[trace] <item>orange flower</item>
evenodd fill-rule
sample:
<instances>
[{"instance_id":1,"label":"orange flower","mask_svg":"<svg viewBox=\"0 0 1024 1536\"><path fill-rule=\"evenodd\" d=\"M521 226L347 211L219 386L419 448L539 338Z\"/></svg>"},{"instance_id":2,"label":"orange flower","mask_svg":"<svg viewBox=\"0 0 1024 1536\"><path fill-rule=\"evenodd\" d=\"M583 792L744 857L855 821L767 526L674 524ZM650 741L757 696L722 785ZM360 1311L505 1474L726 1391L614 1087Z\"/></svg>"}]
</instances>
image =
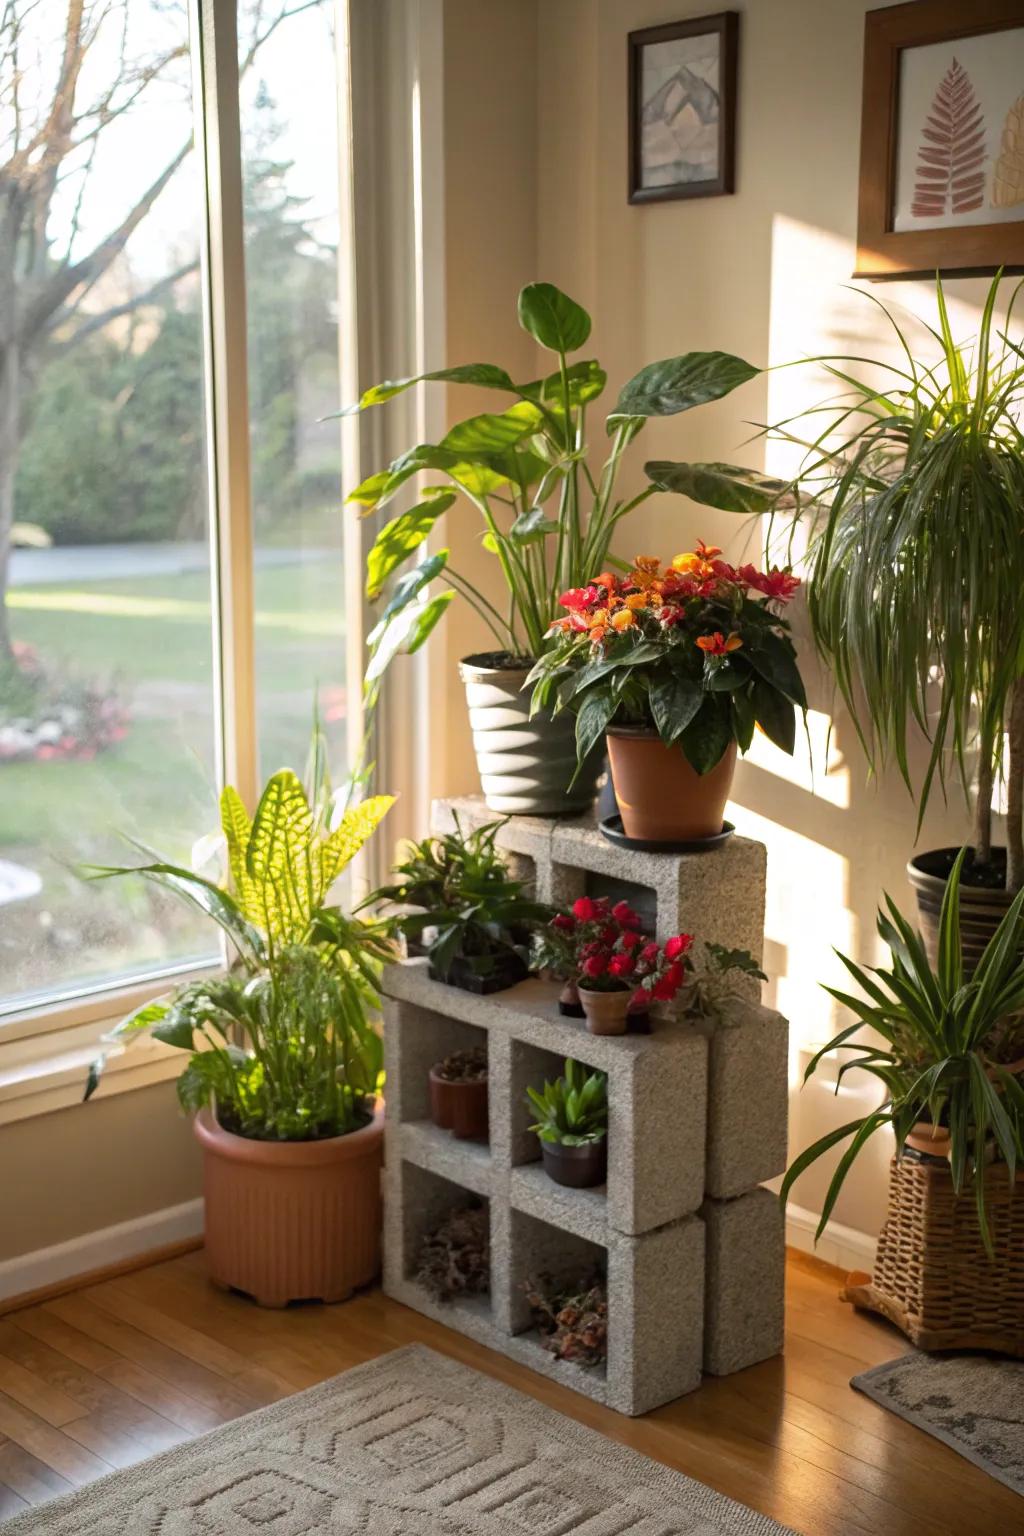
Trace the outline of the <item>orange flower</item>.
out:
<instances>
[{"instance_id":1,"label":"orange flower","mask_svg":"<svg viewBox=\"0 0 1024 1536\"><path fill-rule=\"evenodd\" d=\"M726 639L720 631L712 634L698 637L694 643L707 655L723 656L740 648L743 642L740 636L733 631Z\"/></svg>"},{"instance_id":2,"label":"orange flower","mask_svg":"<svg viewBox=\"0 0 1024 1536\"><path fill-rule=\"evenodd\" d=\"M610 594L616 591L618 584L616 576L612 573L608 571L604 571L595 578L594 585L602 587Z\"/></svg>"},{"instance_id":3,"label":"orange flower","mask_svg":"<svg viewBox=\"0 0 1024 1536\"><path fill-rule=\"evenodd\" d=\"M626 608L635 612L643 609L648 606L649 594L645 590L637 593L629 594L624 600Z\"/></svg>"},{"instance_id":4,"label":"orange flower","mask_svg":"<svg viewBox=\"0 0 1024 1536\"><path fill-rule=\"evenodd\" d=\"M621 633L635 625L636 621L634 613L630 608L624 607L614 614L611 619L612 626L616 631Z\"/></svg>"},{"instance_id":5,"label":"orange flower","mask_svg":"<svg viewBox=\"0 0 1024 1536\"><path fill-rule=\"evenodd\" d=\"M654 557L637 555L633 564L632 577L634 584L641 589L652 587L657 583L661 564L660 560Z\"/></svg>"}]
</instances>

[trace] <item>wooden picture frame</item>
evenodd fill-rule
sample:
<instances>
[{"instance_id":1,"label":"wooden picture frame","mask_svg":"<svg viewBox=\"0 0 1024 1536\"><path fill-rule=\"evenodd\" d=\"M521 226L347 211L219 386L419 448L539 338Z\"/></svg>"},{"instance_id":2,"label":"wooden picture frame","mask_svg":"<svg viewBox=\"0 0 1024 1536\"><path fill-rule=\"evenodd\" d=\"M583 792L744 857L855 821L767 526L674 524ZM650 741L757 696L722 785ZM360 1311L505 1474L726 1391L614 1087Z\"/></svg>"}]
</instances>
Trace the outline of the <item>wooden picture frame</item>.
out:
<instances>
[{"instance_id":1,"label":"wooden picture frame","mask_svg":"<svg viewBox=\"0 0 1024 1536\"><path fill-rule=\"evenodd\" d=\"M736 101L739 13L729 11L639 30L628 34L628 202L637 204L732 194L735 182ZM698 72L696 106L688 102L700 123L705 142L696 146L701 156L708 157L712 147L707 141L712 123L703 119L699 89L701 85L717 99L715 125L713 173L706 176L692 175L676 180L663 180L667 169L645 164L645 135L644 112L652 108L653 98L645 102L644 81L645 51L661 45L705 38L714 39L717 70L717 87L712 87ZM656 93L661 96L669 81ZM690 170L700 167L696 159ZM666 120L666 133L672 131Z\"/></svg>"},{"instance_id":2,"label":"wooden picture frame","mask_svg":"<svg viewBox=\"0 0 1024 1536\"><path fill-rule=\"evenodd\" d=\"M1020 106L1024 128L1024 0L914 0L910 3L866 13L856 268L853 276L875 280L930 276L937 271L967 275L990 275L1000 268L1024 272L1024 196L1020 204L1020 219L981 220L982 207L997 209L996 183L1012 115ZM950 44L973 39L974 56L989 33L1022 29L1018 98L997 108L986 106ZM962 159L953 128L949 150L934 150L934 115L912 130L905 116L918 83L909 76L908 52L934 45L949 46L949 68L943 76L944 54L920 55L918 65L929 59L930 79L939 80L931 112L946 110L938 95L945 90L944 102L968 100L971 114L965 125ZM965 178L957 185L980 184L974 207L957 214L945 211L945 199L953 199L954 176ZM910 135L917 134L916 182L912 195L900 176L901 157L906 172ZM945 176L942 215L920 178ZM952 222L921 228L907 227L907 209L921 218L949 217ZM936 168L936 155L950 154L949 169ZM901 116L908 136L901 138Z\"/></svg>"}]
</instances>

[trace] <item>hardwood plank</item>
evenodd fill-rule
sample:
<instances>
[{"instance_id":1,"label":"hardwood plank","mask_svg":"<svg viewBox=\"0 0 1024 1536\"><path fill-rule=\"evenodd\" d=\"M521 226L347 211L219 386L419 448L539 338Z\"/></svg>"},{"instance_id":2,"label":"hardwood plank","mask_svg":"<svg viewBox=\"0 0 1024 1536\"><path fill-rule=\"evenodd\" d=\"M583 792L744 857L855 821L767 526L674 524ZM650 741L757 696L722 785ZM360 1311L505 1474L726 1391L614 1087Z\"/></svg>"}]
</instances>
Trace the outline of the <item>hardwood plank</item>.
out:
<instances>
[{"instance_id":1,"label":"hardwood plank","mask_svg":"<svg viewBox=\"0 0 1024 1536\"><path fill-rule=\"evenodd\" d=\"M8 1442L0 1448L0 1481L27 1504L41 1504L58 1495L72 1490L73 1484L52 1470L49 1466L12 1442Z\"/></svg>"},{"instance_id":2,"label":"hardwood plank","mask_svg":"<svg viewBox=\"0 0 1024 1536\"><path fill-rule=\"evenodd\" d=\"M4 1353L0 1353L0 1390L53 1426L59 1427L84 1414L84 1407L60 1388L54 1386Z\"/></svg>"},{"instance_id":3,"label":"hardwood plank","mask_svg":"<svg viewBox=\"0 0 1024 1536\"><path fill-rule=\"evenodd\" d=\"M103 1369L103 1375L123 1392L191 1434L199 1434L226 1422L231 1415L222 1414L190 1397L163 1379L126 1359L119 1359Z\"/></svg>"},{"instance_id":4,"label":"hardwood plank","mask_svg":"<svg viewBox=\"0 0 1024 1536\"><path fill-rule=\"evenodd\" d=\"M29 1507L28 1502L16 1494L0 1478L0 1521L9 1520Z\"/></svg>"},{"instance_id":5,"label":"hardwood plank","mask_svg":"<svg viewBox=\"0 0 1024 1536\"><path fill-rule=\"evenodd\" d=\"M28 1452L72 1485L84 1484L110 1470L108 1464L41 1419L0 1392L0 1431L15 1445Z\"/></svg>"}]
</instances>

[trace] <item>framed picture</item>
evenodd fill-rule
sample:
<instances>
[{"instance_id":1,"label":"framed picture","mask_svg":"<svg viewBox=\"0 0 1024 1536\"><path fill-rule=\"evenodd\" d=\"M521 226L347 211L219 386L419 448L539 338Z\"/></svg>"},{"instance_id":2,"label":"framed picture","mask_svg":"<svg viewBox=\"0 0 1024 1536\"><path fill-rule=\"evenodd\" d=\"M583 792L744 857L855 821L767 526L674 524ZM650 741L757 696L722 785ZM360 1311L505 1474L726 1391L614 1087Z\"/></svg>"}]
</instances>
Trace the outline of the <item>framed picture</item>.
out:
<instances>
[{"instance_id":1,"label":"framed picture","mask_svg":"<svg viewBox=\"0 0 1024 1536\"><path fill-rule=\"evenodd\" d=\"M636 203L720 195L734 191L738 12L725 12L631 32L628 37L629 129L629 202Z\"/></svg>"},{"instance_id":2,"label":"framed picture","mask_svg":"<svg viewBox=\"0 0 1024 1536\"><path fill-rule=\"evenodd\" d=\"M919 0L866 13L856 276L876 279L927 275L940 271L983 274L999 269L1024 270L1024 0Z\"/></svg>"}]
</instances>

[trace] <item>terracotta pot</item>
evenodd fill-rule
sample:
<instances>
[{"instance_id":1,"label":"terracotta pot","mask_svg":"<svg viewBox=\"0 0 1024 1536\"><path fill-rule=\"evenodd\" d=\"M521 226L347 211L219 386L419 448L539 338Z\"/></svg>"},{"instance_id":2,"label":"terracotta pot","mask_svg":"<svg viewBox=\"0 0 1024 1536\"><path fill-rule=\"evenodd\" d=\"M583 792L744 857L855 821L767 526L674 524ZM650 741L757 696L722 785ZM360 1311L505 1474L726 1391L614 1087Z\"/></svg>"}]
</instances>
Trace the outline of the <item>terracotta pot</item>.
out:
<instances>
[{"instance_id":1,"label":"terracotta pot","mask_svg":"<svg viewBox=\"0 0 1024 1536\"><path fill-rule=\"evenodd\" d=\"M579 996L586 1016L588 1031L596 1035L620 1035L627 1033L627 1022L631 992L627 989L608 991L591 990L580 984Z\"/></svg>"},{"instance_id":2,"label":"terracotta pot","mask_svg":"<svg viewBox=\"0 0 1024 1536\"><path fill-rule=\"evenodd\" d=\"M457 1139L487 1141L489 1121L488 1112L488 1082L486 1077L470 1081L449 1081L438 1075L436 1066L429 1071L429 1087L431 1115L434 1124L443 1129L450 1130Z\"/></svg>"},{"instance_id":3,"label":"terracotta pot","mask_svg":"<svg viewBox=\"0 0 1024 1536\"><path fill-rule=\"evenodd\" d=\"M293 1300L341 1301L375 1278L380 1268L381 1176L383 1141L383 1101L378 1101L372 1123L347 1135L306 1142L271 1142L240 1137L223 1129L208 1109L197 1117L194 1130L204 1152L205 1242L209 1272L215 1283L249 1293L261 1306L282 1307Z\"/></svg>"},{"instance_id":4,"label":"terracotta pot","mask_svg":"<svg viewBox=\"0 0 1024 1536\"><path fill-rule=\"evenodd\" d=\"M666 746L656 733L614 726L607 733L607 744L614 789L626 836L640 841L683 842L709 838L721 833L735 769L737 749L732 741L720 762L705 775L697 774L678 745Z\"/></svg>"},{"instance_id":5,"label":"terracotta pot","mask_svg":"<svg viewBox=\"0 0 1024 1536\"><path fill-rule=\"evenodd\" d=\"M916 1122L906 1138L906 1145L920 1153L939 1158L948 1157L950 1148L950 1130L946 1127L933 1125L930 1121Z\"/></svg>"},{"instance_id":6,"label":"terracotta pot","mask_svg":"<svg viewBox=\"0 0 1024 1536\"><path fill-rule=\"evenodd\" d=\"M574 1146L542 1140L540 1144L545 1171L553 1181L565 1187L578 1188L589 1188L605 1183L607 1176L607 1137L602 1137L600 1141Z\"/></svg>"},{"instance_id":7,"label":"terracotta pot","mask_svg":"<svg viewBox=\"0 0 1024 1536\"><path fill-rule=\"evenodd\" d=\"M1000 886L971 886L961 881L959 897L959 924L964 967L968 974L973 973L988 943L1013 900L1013 895ZM947 877L960 848L944 848L925 852L911 859L907 867L908 879L916 897L922 934L929 959L934 966L937 961L939 914L947 883ZM1006 849L992 849L994 868L1005 870ZM964 867L965 875L969 867L970 855Z\"/></svg>"},{"instance_id":8,"label":"terracotta pot","mask_svg":"<svg viewBox=\"0 0 1024 1536\"><path fill-rule=\"evenodd\" d=\"M577 986L575 981L567 981L560 992L558 1002L559 1012L563 1017L584 1018L584 1012Z\"/></svg>"}]
</instances>

